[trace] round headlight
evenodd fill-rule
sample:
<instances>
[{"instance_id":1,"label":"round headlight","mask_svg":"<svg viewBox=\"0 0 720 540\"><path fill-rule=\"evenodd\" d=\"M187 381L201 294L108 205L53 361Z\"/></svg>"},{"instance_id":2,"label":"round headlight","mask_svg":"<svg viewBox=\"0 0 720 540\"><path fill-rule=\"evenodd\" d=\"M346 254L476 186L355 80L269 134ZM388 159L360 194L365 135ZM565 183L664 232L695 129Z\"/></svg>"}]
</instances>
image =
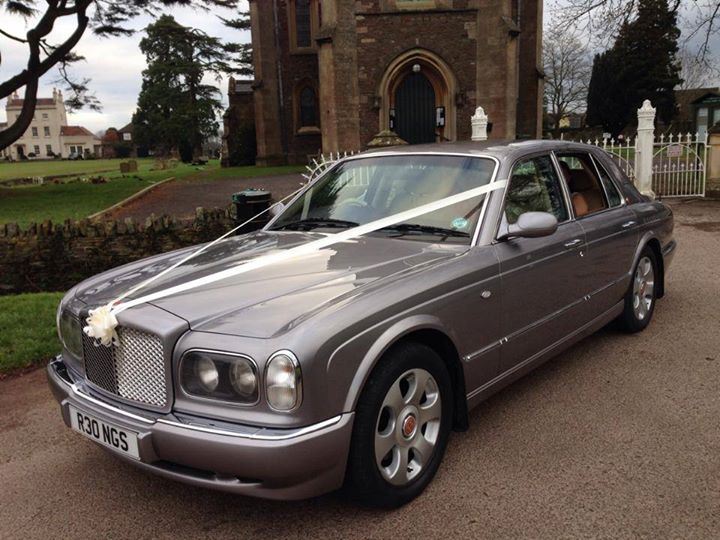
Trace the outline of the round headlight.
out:
<instances>
[{"instance_id":1,"label":"round headlight","mask_svg":"<svg viewBox=\"0 0 720 540\"><path fill-rule=\"evenodd\" d=\"M180 364L180 384L186 394L203 398L238 404L253 404L257 402L258 396L257 367L251 358L242 355L204 350L191 350L183 355Z\"/></svg>"},{"instance_id":2,"label":"round headlight","mask_svg":"<svg viewBox=\"0 0 720 540\"><path fill-rule=\"evenodd\" d=\"M271 357L268 363L265 376L266 394L269 405L276 410L286 411L291 410L299 405L301 397L301 374L300 367L294 356L288 352L280 352Z\"/></svg>"},{"instance_id":3,"label":"round headlight","mask_svg":"<svg viewBox=\"0 0 720 540\"><path fill-rule=\"evenodd\" d=\"M58 334L62 343L66 350L70 352L75 358L83 358L82 330L80 321L73 316L67 311L62 310L58 316Z\"/></svg>"},{"instance_id":4,"label":"round headlight","mask_svg":"<svg viewBox=\"0 0 720 540\"><path fill-rule=\"evenodd\" d=\"M208 392L213 392L217 387L219 383L219 374L216 365L210 358L203 356L196 361L195 366L195 373L202 387Z\"/></svg>"},{"instance_id":5,"label":"round headlight","mask_svg":"<svg viewBox=\"0 0 720 540\"><path fill-rule=\"evenodd\" d=\"M257 379L253 368L250 363L241 359L239 359L231 365L229 374L232 387L238 394L246 400L251 401L256 398L257 390Z\"/></svg>"}]
</instances>

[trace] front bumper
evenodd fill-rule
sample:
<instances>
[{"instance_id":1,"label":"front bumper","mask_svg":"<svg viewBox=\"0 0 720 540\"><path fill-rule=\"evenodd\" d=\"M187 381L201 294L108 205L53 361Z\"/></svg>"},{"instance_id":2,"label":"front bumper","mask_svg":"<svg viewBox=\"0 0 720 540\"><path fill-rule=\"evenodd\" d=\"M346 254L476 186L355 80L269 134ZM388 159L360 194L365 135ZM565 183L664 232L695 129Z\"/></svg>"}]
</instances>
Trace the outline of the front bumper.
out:
<instances>
[{"instance_id":1,"label":"front bumper","mask_svg":"<svg viewBox=\"0 0 720 540\"><path fill-rule=\"evenodd\" d=\"M224 423L220 426L203 419L193 419L172 414L158 415L130 412L91 396L74 382L59 356L48 365L47 373L51 389L60 406L65 425L70 426L70 405L106 421L137 433L140 460L109 450L113 454L132 464L161 476L199 486L264 498L289 500L307 498L338 489L343 483L352 430L353 413L343 414L311 426L293 429L276 429Z\"/></svg>"}]
</instances>

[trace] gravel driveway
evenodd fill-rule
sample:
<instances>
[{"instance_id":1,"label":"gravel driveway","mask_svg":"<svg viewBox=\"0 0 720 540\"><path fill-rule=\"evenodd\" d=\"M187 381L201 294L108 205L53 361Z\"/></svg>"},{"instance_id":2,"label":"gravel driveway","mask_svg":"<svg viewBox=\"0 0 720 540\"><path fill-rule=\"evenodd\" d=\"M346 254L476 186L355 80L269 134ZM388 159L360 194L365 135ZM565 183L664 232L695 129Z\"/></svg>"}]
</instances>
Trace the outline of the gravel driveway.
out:
<instances>
[{"instance_id":1,"label":"gravel driveway","mask_svg":"<svg viewBox=\"0 0 720 540\"><path fill-rule=\"evenodd\" d=\"M667 285L667 296L658 305L653 323L643 334L628 336L606 328L491 398L471 414L471 427L467 433L454 434L439 474L422 497L400 510L385 512L358 508L336 495L295 503L269 502L202 490L154 477L124 464L64 427L41 371L0 383L0 538L139 538L222 537L445 538L671 537L719 538L720 528L720 202L692 201L675 205L679 248Z\"/></svg>"}]
</instances>

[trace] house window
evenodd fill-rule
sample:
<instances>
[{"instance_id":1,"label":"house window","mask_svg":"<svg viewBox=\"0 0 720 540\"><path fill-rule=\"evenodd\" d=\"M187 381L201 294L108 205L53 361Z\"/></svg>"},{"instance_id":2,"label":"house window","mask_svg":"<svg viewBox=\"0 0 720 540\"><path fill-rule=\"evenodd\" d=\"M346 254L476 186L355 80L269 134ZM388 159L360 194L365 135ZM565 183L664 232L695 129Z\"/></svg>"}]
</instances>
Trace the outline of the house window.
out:
<instances>
[{"instance_id":1,"label":"house window","mask_svg":"<svg viewBox=\"0 0 720 540\"><path fill-rule=\"evenodd\" d=\"M44 135L45 137L49 137L50 135L50 128L48 126L44 126Z\"/></svg>"},{"instance_id":2,"label":"house window","mask_svg":"<svg viewBox=\"0 0 720 540\"><path fill-rule=\"evenodd\" d=\"M319 16L319 2L316 0L292 0L288 2L288 15L290 44L292 52L301 53L306 53L313 52L316 48L314 40L316 32L320 25Z\"/></svg>"},{"instance_id":3,"label":"house window","mask_svg":"<svg viewBox=\"0 0 720 540\"><path fill-rule=\"evenodd\" d=\"M308 85L304 85L297 94L297 124L300 131L316 131L319 126L318 101L315 89Z\"/></svg>"},{"instance_id":4,"label":"house window","mask_svg":"<svg viewBox=\"0 0 720 540\"><path fill-rule=\"evenodd\" d=\"M43 119L48 119L48 115L47 113L43 113L42 116Z\"/></svg>"},{"instance_id":5,"label":"house window","mask_svg":"<svg viewBox=\"0 0 720 540\"><path fill-rule=\"evenodd\" d=\"M39 157L40 153L40 146L38 145L34 145L34 153L36 157Z\"/></svg>"},{"instance_id":6,"label":"house window","mask_svg":"<svg viewBox=\"0 0 720 540\"><path fill-rule=\"evenodd\" d=\"M48 144L47 146L46 144L46 155L50 157L53 155L52 147L53 146Z\"/></svg>"},{"instance_id":7,"label":"house window","mask_svg":"<svg viewBox=\"0 0 720 540\"><path fill-rule=\"evenodd\" d=\"M32 132L32 136L34 137L38 137L39 133L38 134L38 129L37 127L33 127L31 128Z\"/></svg>"},{"instance_id":8,"label":"house window","mask_svg":"<svg viewBox=\"0 0 720 540\"><path fill-rule=\"evenodd\" d=\"M128 132L124 132L122 136L123 141L131 141L132 139L132 134Z\"/></svg>"}]
</instances>

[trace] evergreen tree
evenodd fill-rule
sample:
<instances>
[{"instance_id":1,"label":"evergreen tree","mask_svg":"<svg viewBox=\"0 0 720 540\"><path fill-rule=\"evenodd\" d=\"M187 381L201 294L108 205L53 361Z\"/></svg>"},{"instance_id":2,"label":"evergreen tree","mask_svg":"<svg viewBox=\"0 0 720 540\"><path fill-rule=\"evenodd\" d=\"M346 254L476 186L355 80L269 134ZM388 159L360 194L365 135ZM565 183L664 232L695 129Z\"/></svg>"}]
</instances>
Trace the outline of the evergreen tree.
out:
<instances>
[{"instance_id":1,"label":"evergreen tree","mask_svg":"<svg viewBox=\"0 0 720 540\"><path fill-rule=\"evenodd\" d=\"M219 78L220 74L235 71L234 65L228 61L228 46L199 30L183 26L171 16L165 15L146 28L147 36L141 40L140 47L146 57L148 66L143 72L143 81L136 112L133 116L134 131L137 143L154 149L158 153L165 155L175 150L179 151L183 160L187 161L200 154L203 141L218 131L218 114L221 110L220 93L216 87L202 82L207 73Z\"/></svg>"},{"instance_id":2,"label":"evergreen tree","mask_svg":"<svg viewBox=\"0 0 720 540\"><path fill-rule=\"evenodd\" d=\"M667 124L671 122L676 110L674 88L682 82L680 78L680 67L677 57L679 32L676 12L670 9L667 0L638 0L637 18L622 25L613 48L595 57L588 98L588 121L602 126L615 136L634 120L636 111L645 99L650 99L658 111L658 118Z\"/></svg>"}]
</instances>

